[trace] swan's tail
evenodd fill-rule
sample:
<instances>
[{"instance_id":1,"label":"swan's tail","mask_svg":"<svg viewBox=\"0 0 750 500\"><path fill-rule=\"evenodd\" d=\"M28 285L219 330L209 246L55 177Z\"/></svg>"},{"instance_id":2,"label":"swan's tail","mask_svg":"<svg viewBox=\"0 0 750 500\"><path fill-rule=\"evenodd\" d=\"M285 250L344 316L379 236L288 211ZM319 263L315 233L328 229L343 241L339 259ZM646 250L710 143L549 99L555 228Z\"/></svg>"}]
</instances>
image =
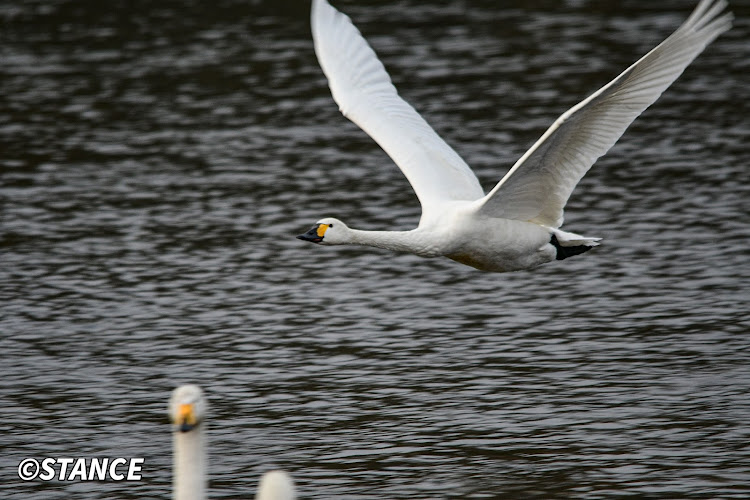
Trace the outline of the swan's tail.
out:
<instances>
[{"instance_id":1,"label":"swan's tail","mask_svg":"<svg viewBox=\"0 0 750 500\"><path fill-rule=\"evenodd\" d=\"M601 238L596 238L586 237L557 229L553 229L550 243L555 247L557 252L556 259L560 260L583 253L598 245Z\"/></svg>"}]
</instances>

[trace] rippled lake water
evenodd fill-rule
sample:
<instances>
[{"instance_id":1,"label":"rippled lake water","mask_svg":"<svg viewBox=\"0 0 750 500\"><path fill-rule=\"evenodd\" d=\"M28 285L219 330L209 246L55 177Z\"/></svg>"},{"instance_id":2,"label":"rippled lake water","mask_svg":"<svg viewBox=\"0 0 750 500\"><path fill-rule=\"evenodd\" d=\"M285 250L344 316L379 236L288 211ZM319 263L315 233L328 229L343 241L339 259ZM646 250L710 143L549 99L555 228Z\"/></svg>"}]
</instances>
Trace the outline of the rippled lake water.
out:
<instances>
[{"instance_id":1,"label":"rippled lake water","mask_svg":"<svg viewBox=\"0 0 750 500\"><path fill-rule=\"evenodd\" d=\"M714 43L586 176L567 205L566 229L604 238L603 245L582 256L516 274L484 274L456 263L361 248L317 248L293 237L327 214L364 229L408 229L419 219L419 204L402 175L375 143L337 112L313 53L306 1L127 2L59 1L0 2L0 403L0 497L11 499L170 498L171 437L165 409L171 389L184 382L200 383L209 397L210 491L212 498L251 497L261 472L279 466L294 473L302 498L380 499L385 498L747 498L750 493L750 216L749 133L750 2L732 1L736 27ZM340 0L333 3L351 16L378 52L400 90L475 170L488 190L559 114L602 85L672 32L687 17L695 2L507 1L392 2ZM145 457L142 482L20 482L15 473L22 457Z\"/></svg>"}]
</instances>

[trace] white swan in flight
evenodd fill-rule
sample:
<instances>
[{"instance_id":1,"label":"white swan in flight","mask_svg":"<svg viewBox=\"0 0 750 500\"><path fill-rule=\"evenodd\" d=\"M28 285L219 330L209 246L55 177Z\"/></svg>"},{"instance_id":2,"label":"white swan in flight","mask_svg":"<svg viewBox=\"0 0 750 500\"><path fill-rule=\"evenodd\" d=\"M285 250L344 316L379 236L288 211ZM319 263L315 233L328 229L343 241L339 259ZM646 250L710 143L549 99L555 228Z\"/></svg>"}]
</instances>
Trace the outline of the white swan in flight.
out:
<instances>
[{"instance_id":1,"label":"white swan in flight","mask_svg":"<svg viewBox=\"0 0 750 500\"><path fill-rule=\"evenodd\" d=\"M169 413L173 426L173 500L206 500L207 468L205 426L206 400L200 387L191 383L177 388L172 392L169 404ZM293 481L287 472L277 470L266 472L261 478L255 500L296 500L296 491Z\"/></svg>"},{"instance_id":2,"label":"white swan in flight","mask_svg":"<svg viewBox=\"0 0 750 500\"><path fill-rule=\"evenodd\" d=\"M335 218L322 218L307 232L297 238L325 245L353 244L377 247L429 257L443 256L484 271L501 272L528 269L556 259L560 260L589 250L601 240L562 231L563 209L575 186L596 160L610 149L634 119L656 100L710 42L731 27L732 16L725 0L701 0L689 18L669 37L605 86L561 115L488 194L484 193L471 169L451 147L447 145L415 110L399 96L384 67L350 19L323 0L313 0L311 19L315 51L340 111L374 139L398 165L411 184L422 206L422 214L418 227L409 231L366 231L351 229Z\"/></svg>"}]
</instances>

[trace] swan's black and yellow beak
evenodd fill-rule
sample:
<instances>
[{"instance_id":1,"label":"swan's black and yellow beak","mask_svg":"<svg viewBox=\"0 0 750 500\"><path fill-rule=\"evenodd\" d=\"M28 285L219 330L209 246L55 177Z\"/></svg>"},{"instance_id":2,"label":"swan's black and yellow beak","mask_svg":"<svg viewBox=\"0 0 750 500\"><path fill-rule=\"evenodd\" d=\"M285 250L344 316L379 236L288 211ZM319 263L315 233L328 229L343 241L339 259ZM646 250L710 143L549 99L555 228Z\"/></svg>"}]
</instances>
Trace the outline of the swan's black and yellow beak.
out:
<instances>
[{"instance_id":1,"label":"swan's black and yellow beak","mask_svg":"<svg viewBox=\"0 0 750 500\"><path fill-rule=\"evenodd\" d=\"M197 424L197 420L195 416L195 410L193 404L180 404L179 408L177 424L177 429L181 432L188 432L194 428Z\"/></svg>"},{"instance_id":2,"label":"swan's black and yellow beak","mask_svg":"<svg viewBox=\"0 0 750 500\"><path fill-rule=\"evenodd\" d=\"M305 241L309 241L314 243L318 243L322 242L326 231L330 226L327 224L317 224L310 229L310 230L303 234L297 236L297 238Z\"/></svg>"}]
</instances>

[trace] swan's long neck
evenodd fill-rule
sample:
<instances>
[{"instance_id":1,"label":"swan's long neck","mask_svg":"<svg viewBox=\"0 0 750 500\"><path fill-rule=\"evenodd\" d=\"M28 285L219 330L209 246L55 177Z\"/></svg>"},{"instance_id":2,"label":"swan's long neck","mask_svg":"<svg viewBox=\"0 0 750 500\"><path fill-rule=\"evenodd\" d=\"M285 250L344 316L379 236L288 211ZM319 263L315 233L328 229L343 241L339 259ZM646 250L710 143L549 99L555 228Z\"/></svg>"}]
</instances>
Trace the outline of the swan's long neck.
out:
<instances>
[{"instance_id":1,"label":"swan's long neck","mask_svg":"<svg viewBox=\"0 0 750 500\"><path fill-rule=\"evenodd\" d=\"M204 427L205 423L199 423L196 427L187 432L175 431L173 440L174 450L173 493L173 500L206 500L206 470L207 466Z\"/></svg>"},{"instance_id":2,"label":"swan's long neck","mask_svg":"<svg viewBox=\"0 0 750 500\"><path fill-rule=\"evenodd\" d=\"M431 245L426 239L421 231L417 230L405 231L370 231L350 229L350 244L369 246L400 252L414 253L418 255L427 256L435 256L439 255L435 245Z\"/></svg>"}]
</instances>

